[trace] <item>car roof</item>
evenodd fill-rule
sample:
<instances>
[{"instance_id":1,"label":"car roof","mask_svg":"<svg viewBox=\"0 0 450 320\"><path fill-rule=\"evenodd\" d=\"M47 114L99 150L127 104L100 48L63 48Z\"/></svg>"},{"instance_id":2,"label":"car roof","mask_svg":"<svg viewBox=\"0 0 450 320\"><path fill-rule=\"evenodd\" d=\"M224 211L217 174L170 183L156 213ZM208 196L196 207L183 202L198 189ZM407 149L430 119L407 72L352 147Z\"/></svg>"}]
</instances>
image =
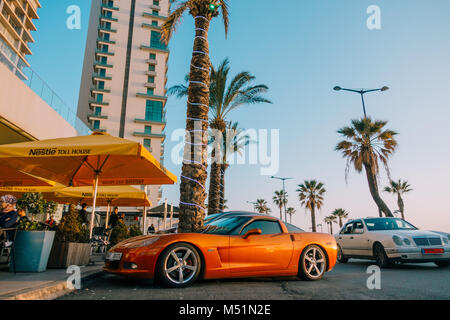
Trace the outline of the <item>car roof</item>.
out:
<instances>
[{"instance_id":1,"label":"car roof","mask_svg":"<svg viewBox=\"0 0 450 320\"><path fill-rule=\"evenodd\" d=\"M231 215L236 216L240 216L259 217L265 217L271 219L279 219L275 217L269 215L263 214L247 211L229 211L227 212L219 213L216 219L218 219L222 216L226 216ZM207 215L206 219L208 217Z\"/></svg>"}]
</instances>

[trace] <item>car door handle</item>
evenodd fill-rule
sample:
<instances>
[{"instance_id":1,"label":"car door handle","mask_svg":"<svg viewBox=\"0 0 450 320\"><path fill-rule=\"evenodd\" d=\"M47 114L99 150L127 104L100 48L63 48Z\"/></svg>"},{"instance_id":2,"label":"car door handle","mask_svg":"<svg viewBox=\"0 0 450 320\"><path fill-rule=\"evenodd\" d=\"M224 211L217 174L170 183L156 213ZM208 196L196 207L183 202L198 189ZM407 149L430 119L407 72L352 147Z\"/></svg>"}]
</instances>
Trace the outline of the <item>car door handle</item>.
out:
<instances>
[{"instance_id":1,"label":"car door handle","mask_svg":"<svg viewBox=\"0 0 450 320\"><path fill-rule=\"evenodd\" d=\"M350 236L350 239L354 239L353 235L351 238Z\"/></svg>"}]
</instances>

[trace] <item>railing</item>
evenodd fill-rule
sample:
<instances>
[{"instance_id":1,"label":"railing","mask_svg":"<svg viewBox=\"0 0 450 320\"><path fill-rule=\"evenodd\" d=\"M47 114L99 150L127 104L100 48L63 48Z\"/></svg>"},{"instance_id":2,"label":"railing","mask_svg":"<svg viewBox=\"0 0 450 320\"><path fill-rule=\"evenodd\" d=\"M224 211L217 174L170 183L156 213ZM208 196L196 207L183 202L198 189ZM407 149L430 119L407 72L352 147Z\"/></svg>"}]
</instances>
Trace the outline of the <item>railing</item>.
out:
<instances>
[{"instance_id":1,"label":"railing","mask_svg":"<svg viewBox=\"0 0 450 320\"><path fill-rule=\"evenodd\" d=\"M61 98L47 85L43 79L30 68L27 67L22 69L22 71L27 78L22 81L31 89L70 124L71 126L75 128L79 135L88 135L92 132L87 125L78 118L76 114L69 106L65 104Z\"/></svg>"}]
</instances>

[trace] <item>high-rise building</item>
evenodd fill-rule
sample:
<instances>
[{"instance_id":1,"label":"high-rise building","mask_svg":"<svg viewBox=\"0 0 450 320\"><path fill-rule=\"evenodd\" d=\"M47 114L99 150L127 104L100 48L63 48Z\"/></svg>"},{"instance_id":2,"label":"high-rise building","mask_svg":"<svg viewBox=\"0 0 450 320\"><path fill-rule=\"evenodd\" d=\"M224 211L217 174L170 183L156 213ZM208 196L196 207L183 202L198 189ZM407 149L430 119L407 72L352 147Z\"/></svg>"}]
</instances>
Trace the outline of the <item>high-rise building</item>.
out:
<instances>
[{"instance_id":1,"label":"high-rise building","mask_svg":"<svg viewBox=\"0 0 450 320\"><path fill-rule=\"evenodd\" d=\"M28 44L34 42L31 32L36 30L33 20L39 18L37 11L41 6L38 0L0 0L0 61L19 77L24 80L26 76L23 72L23 67L30 67L25 56L32 54Z\"/></svg>"},{"instance_id":2,"label":"high-rise building","mask_svg":"<svg viewBox=\"0 0 450 320\"><path fill-rule=\"evenodd\" d=\"M160 40L161 25L166 21L170 8L170 0L92 0L91 10L78 106L78 116L95 131L107 132L112 135L140 142L159 160L163 163L166 120L165 116L167 69L169 50ZM162 196L160 186L148 186L150 199L155 206Z\"/></svg>"}]
</instances>

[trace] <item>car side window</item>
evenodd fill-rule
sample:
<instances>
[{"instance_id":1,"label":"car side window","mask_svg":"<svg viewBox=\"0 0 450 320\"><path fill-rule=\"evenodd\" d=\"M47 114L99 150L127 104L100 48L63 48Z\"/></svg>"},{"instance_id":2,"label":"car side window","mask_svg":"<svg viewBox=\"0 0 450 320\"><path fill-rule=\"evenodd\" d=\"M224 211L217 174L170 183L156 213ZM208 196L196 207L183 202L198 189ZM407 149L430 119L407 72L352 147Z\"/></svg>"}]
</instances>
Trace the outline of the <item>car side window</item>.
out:
<instances>
[{"instance_id":1,"label":"car side window","mask_svg":"<svg viewBox=\"0 0 450 320\"><path fill-rule=\"evenodd\" d=\"M243 235L250 230L255 229L259 229L262 231L262 235L277 234L282 233L282 229L277 221L263 220L258 220L253 222L248 225L242 230L240 234Z\"/></svg>"},{"instance_id":2,"label":"car side window","mask_svg":"<svg viewBox=\"0 0 450 320\"><path fill-rule=\"evenodd\" d=\"M358 220L360 221L355 221L353 224L352 233L356 233L355 232L356 229L360 229L360 230L364 228L363 225L362 221Z\"/></svg>"},{"instance_id":3,"label":"car side window","mask_svg":"<svg viewBox=\"0 0 450 320\"><path fill-rule=\"evenodd\" d=\"M345 234L350 234L352 233L353 223L347 223L344 227L342 232L340 233Z\"/></svg>"}]
</instances>

